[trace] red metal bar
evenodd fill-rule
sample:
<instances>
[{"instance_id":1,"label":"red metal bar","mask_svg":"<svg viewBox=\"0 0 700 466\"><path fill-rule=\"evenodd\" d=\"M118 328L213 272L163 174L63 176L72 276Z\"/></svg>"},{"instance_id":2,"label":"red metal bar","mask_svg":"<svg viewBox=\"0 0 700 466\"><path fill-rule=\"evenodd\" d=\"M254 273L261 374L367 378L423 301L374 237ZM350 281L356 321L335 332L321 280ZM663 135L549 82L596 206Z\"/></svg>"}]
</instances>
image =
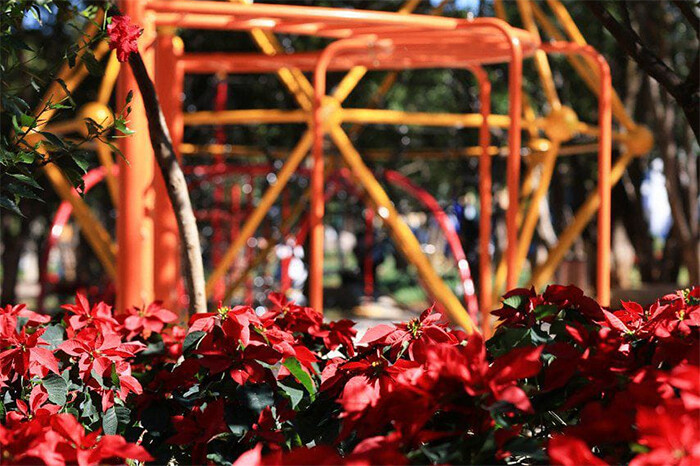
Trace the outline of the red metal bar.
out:
<instances>
[{"instance_id":1,"label":"red metal bar","mask_svg":"<svg viewBox=\"0 0 700 466\"><path fill-rule=\"evenodd\" d=\"M482 124L479 130L479 144L482 150L479 160L479 187L480 209L479 238L479 268L481 320L482 334L487 338L492 328L489 321L489 315L492 305L492 263L490 246L492 223L492 177L491 158L489 151L491 137L488 122L488 118L491 111L491 84L486 71L479 67L471 69L478 80L480 101L480 112L482 116Z\"/></svg>"},{"instance_id":2,"label":"red metal bar","mask_svg":"<svg viewBox=\"0 0 700 466\"><path fill-rule=\"evenodd\" d=\"M407 178L398 172L391 170L386 170L385 175L387 181L407 191L420 202L430 210L444 233L451 251L457 263L463 290L465 303L471 318L476 322L478 318L479 306L475 293L475 287L472 279L469 265L457 232L454 226L447 215L436 200L430 193L416 185Z\"/></svg>"},{"instance_id":3,"label":"red metal bar","mask_svg":"<svg viewBox=\"0 0 700 466\"><path fill-rule=\"evenodd\" d=\"M280 262L280 292L285 295L291 284L291 280L289 276L289 267L293 253L293 250L292 253L289 257L282 258ZM284 224L289 217L290 213L290 195L289 190L285 190L282 195L282 214L281 223ZM287 243L286 246L290 246Z\"/></svg>"},{"instance_id":4,"label":"red metal bar","mask_svg":"<svg viewBox=\"0 0 700 466\"><path fill-rule=\"evenodd\" d=\"M309 296L310 307L319 312L323 313L323 275L324 231L323 220L325 204L323 199L324 185L324 163L323 140L324 133L323 122L323 99L326 93L326 72L331 61L337 54L352 50L363 50L371 46L377 40L373 35L362 39L349 39L333 42L324 49L316 65L314 72L314 92L312 129L313 141L312 151L313 163L311 178L310 247Z\"/></svg>"},{"instance_id":5,"label":"red metal bar","mask_svg":"<svg viewBox=\"0 0 700 466\"><path fill-rule=\"evenodd\" d=\"M222 219L220 215L215 215L212 220L212 232L211 251L212 263L217 264L221 257L221 251L224 246L224 237L222 223ZM214 110L219 111L225 110L228 96L228 86L225 74L218 74L217 79L214 107ZM218 302L222 300L224 296L226 287L224 277L215 284L212 295L214 302ZM224 188L221 181L215 184L213 195L215 205L221 205L224 201ZM217 125L215 129L215 139L218 144L224 144L226 140L225 130L223 125ZM215 165L217 168L225 166L223 155L215 154Z\"/></svg>"},{"instance_id":6,"label":"red metal bar","mask_svg":"<svg viewBox=\"0 0 700 466\"><path fill-rule=\"evenodd\" d=\"M597 289L597 299L602 306L610 306L610 258L611 236L611 171L612 129L612 111L611 106L612 92L611 75L609 65L603 56L591 46L565 42L555 42L542 45L542 49L549 53L577 54L592 57L597 66L600 84L598 116L599 136L598 161L598 185L600 201L597 230L598 240L596 269L597 273L596 283Z\"/></svg>"},{"instance_id":7,"label":"red metal bar","mask_svg":"<svg viewBox=\"0 0 700 466\"><path fill-rule=\"evenodd\" d=\"M365 297L370 298L374 296L374 284L375 280L374 273L373 246L374 248L374 210L371 206L367 206L364 210L365 224L364 258L363 266L364 270L364 293Z\"/></svg>"},{"instance_id":8,"label":"red metal bar","mask_svg":"<svg viewBox=\"0 0 700 466\"><path fill-rule=\"evenodd\" d=\"M511 60L509 64L509 114L510 118L509 137L509 155L507 161L507 173L508 205L506 215L507 243L506 257L507 271L506 283L508 289L514 289L517 285L520 270L517 270L518 228L517 218L519 210L521 149L522 86L522 47L517 39L511 37Z\"/></svg>"}]
</instances>

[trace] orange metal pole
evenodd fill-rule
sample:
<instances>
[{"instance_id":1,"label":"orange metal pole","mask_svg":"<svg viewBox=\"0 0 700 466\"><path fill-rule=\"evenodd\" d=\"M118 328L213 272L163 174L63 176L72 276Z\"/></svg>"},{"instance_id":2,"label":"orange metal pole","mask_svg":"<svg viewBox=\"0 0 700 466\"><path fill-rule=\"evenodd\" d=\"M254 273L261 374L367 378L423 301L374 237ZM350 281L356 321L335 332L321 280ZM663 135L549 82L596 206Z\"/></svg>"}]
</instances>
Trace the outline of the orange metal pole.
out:
<instances>
[{"instance_id":1,"label":"orange metal pole","mask_svg":"<svg viewBox=\"0 0 700 466\"><path fill-rule=\"evenodd\" d=\"M117 258L117 309L121 311L130 306L141 306L153 300L153 258L154 229L151 216L154 206L153 176L154 172L154 158L149 139L148 126L142 99L136 82L129 67L121 67L117 93L117 102L123 105L129 92L133 91L129 127L136 132L129 137L120 139L120 149L125 158L120 159L119 181L120 185L117 224L117 236L119 252ZM152 53L144 45L154 32L149 16L144 14L145 3L125 0L120 2L122 13L131 17L133 22L144 27L145 33L140 39L143 60L152 72L153 62Z\"/></svg>"},{"instance_id":2,"label":"orange metal pole","mask_svg":"<svg viewBox=\"0 0 700 466\"><path fill-rule=\"evenodd\" d=\"M492 306L492 269L490 248L492 213L492 177L491 156L489 152L490 144L490 133L488 119L491 108L491 84L485 69L476 67L471 70L476 77L479 85L480 103L480 112L482 116L482 122L479 132L479 142L482 152L479 158L479 187L480 209L479 240L479 273L481 320L482 333L486 338L490 333L489 313Z\"/></svg>"},{"instance_id":3,"label":"orange metal pole","mask_svg":"<svg viewBox=\"0 0 700 466\"><path fill-rule=\"evenodd\" d=\"M177 293L180 274L180 247L177 223L160 170L155 169L154 181L156 194L154 216L154 228L155 236L153 261L156 265L154 272L154 287L155 299L162 300L166 308L178 311L186 312L186 307L179 306ZM163 113L173 141L173 147L179 148L183 133L182 105L180 97L184 82L184 69L177 59L185 50L180 38L174 35L174 29L160 30L156 40L155 75L155 85L160 98Z\"/></svg>"},{"instance_id":4,"label":"orange metal pole","mask_svg":"<svg viewBox=\"0 0 700 466\"><path fill-rule=\"evenodd\" d=\"M507 185L509 201L506 214L507 246L506 254L507 262L507 289L516 288L519 274L517 269L518 229L517 218L519 210L520 179L521 145L522 87L522 61L523 57L521 45L517 38L511 37L511 61L509 65L509 92L510 98L509 113L510 117L509 136L509 154L507 162Z\"/></svg>"},{"instance_id":5,"label":"orange metal pole","mask_svg":"<svg viewBox=\"0 0 700 466\"><path fill-rule=\"evenodd\" d=\"M365 38L340 40L332 43L326 47L320 56L314 71L314 93L312 127L312 151L313 163L310 186L311 190L310 211L310 245L309 296L309 305L318 312L323 312L323 273L324 231L323 220L325 204L324 197L324 164L323 141L325 130L324 125L323 102L326 92L326 73L331 61L335 55L344 51L355 49L365 49L372 46L376 39L373 35Z\"/></svg>"},{"instance_id":6,"label":"orange metal pole","mask_svg":"<svg viewBox=\"0 0 700 466\"><path fill-rule=\"evenodd\" d=\"M547 52L570 54L578 54L592 58L598 68L600 84L598 119L599 135L598 158L598 185L600 202L597 231L598 237L597 260L597 276L596 280L598 301L603 306L610 306L610 257L611 235L611 166L612 134L612 89L610 68L604 57L591 46L582 46L577 44L556 42L541 46Z\"/></svg>"}]
</instances>

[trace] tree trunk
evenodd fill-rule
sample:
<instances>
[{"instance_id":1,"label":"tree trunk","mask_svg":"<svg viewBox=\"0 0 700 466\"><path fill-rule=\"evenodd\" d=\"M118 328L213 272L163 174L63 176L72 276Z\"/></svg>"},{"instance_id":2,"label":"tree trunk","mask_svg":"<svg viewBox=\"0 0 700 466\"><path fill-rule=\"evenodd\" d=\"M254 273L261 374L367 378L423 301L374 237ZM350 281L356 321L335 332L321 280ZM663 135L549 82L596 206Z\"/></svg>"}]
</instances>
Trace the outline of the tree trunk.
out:
<instances>
[{"instance_id":1,"label":"tree trunk","mask_svg":"<svg viewBox=\"0 0 700 466\"><path fill-rule=\"evenodd\" d=\"M189 314L206 312L207 308L206 301L205 282L199 234L184 175L175 155L171 139L157 96L154 85L148 74L147 70L139 53L131 53L129 60L130 66L141 92L148 121L151 144L163 178L177 220L180 239L183 250L184 263L182 268L189 297Z\"/></svg>"}]
</instances>

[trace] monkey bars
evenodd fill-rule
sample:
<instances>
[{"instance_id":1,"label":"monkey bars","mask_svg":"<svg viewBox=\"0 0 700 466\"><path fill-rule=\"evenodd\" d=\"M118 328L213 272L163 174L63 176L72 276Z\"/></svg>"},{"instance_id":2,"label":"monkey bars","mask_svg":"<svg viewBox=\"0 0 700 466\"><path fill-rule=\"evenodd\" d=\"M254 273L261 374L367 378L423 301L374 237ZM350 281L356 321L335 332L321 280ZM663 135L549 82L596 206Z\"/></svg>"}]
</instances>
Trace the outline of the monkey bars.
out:
<instances>
[{"instance_id":1,"label":"monkey bars","mask_svg":"<svg viewBox=\"0 0 700 466\"><path fill-rule=\"evenodd\" d=\"M201 153L255 155L249 148L219 144L200 146L180 143L184 125L265 124L304 123L309 126L291 152L279 155L285 163L214 269L206 286L209 294L228 271L249 237L253 235L292 175L311 151L311 279L310 304L322 311L324 135L328 135L399 245L399 249L416 267L427 290L456 321L470 332L474 327L461 304L434 272L414 237L354 146L341 124L350 122L353 135L359 124L407 124L479 129L479 147L460 150L458 156L479 156L481 224L480 229L480 276L479 299L483 313L488 313L502 276L507 287L514 287L537 220L537 205L544 195L557 156L591 151L591 144L563 146L573 133L586 134L599 139L599 188L564 235L546 263L536 270L532 280L538 284L546 281L570 243L598 209L598 277L598 298L606 305L609 285L609 190L628 161L642 149L634 146L634 136L645 135L641 128L624 124L628 133L610 134L610 100L616 116L620 111L606 75L604 61L566 24L567 32L577 44L565 44L535 3L518 0L525 30L514 28L501 19L481 18L469 20L410 14L418 2L408 1L399 14L361 10L206 1L152 0L141 2L123 1L122 11L146 29L140 47L157 84L174 143L185 154ZM118 306L139 305L157 296L172 305L177 282L178 252L173 217L158 173L144 164L150 153L149 145L131 138L123 140L122 151L133 164L120 171L119 187L110 181L110 194L118 198ZM394 70L423 68L461 68L470 70L478 80L481 105L479 114L400 112L372 108L348 110L341 105L368 70ZM226 110L218 105L215 111L183 114L179 98L186 73L227 74L276 73L296 99L300 110ZM586 74L586 82L600 97L599 128L579 122L558 100L547 61L547 53L566 53ZM507 156L507 246L492 289L489 244L491 233L491 157L500 154ZM249 31L263 54L222 53L186 54L174 28L234 30ZM553 113L538 119L522 92L522 59L532 55ZM490 114L490 83L482 65L508 63L509 115ZM275 33L310 35L333 40L321 51L286 54L276 40ZM523 196L531 192L529 210L521 212L520 174L521 132L524 128L530 136L531 157L523 186ZM631 147L610 176L610 147L611 139ZM508 149L490 146L490 126L508 129ZM142 136L148 131L136 96L130 125ZM325 76L328 71L347 71L346 75L331 95L326 95ZM559 43L541 46L536 21ZM118 84L122 96L135 87L126 71ZM538 164L544 164L539 186L535 189L532 176ZM115 81L106 79L99 91L101 101ZM548 1L560 20L566 20L556 0ZM549 144L536 142L542 131L552 140ZM393 81L386 78L379 91L385 93ZM382 157L381 152L368 152L367 158ZM91 230L90 222L82 221L83 230ZM311 83L302 72L315 73ZM100 158L107 166L111 160L101 154ZM482 319L483 331L488 331L487 319ZM495 2L497 13L502 11L500 0ZM416 151L415 156L426 157L432 155Z\"/></svg>"}]
</instances>

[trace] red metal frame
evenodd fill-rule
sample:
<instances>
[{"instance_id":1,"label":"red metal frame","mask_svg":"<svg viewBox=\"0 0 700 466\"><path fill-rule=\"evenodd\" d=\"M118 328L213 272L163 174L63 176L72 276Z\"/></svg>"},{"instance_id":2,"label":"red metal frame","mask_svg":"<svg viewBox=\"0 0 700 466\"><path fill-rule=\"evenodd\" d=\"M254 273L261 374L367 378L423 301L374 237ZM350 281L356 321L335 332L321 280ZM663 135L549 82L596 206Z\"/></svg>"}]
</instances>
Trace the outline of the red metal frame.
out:
<instances>
[{"instance_id":1,"label":"red metal frame","mask_svg":"<svg viewBox=\"0 0 700 466\"><path fill-rule=\"evenodd\" d=\"M577 53L592 56L599 67L601 83L599 118L600 130L599 169L601 207L599 212L598 291L603 305L609 301L610 191L610 77L606 62L592 48L562 43L540 45L538 37L493 18L462 19L343 9L257 4L253 5L214 1L154 0L147 2L131 2L123 0L121 10L146 29L143 41L157 37L155 30L169 27L244 30L260 28L279 33L303 34L338 39L321 51L288 55L224 54L187 54L176 60L178 81L170 86L175 94L182 91L180 76L185 73L229 72L233 73L272 72L287 67L314 72L314 94L311 130L312 134L311 213L310 304L319 310L323 309L323 274L324 156L323 151L325 80L327 71L344 70L359 65L374 69L404 69L444 67L474 69L480 86L481 112L484 118L478 135L483 152L479 163L481 211L480 240L481 312L488 312L492 305L490 280L491 264L489 249L491 214L491 184L488 125L490 86L485 72L476 70L476 65L507 62L509 67L509 151L506 180L509 200L506 216L507 232L507 287L517 286L518 272L515 268L517 259L522 97L522 60L539 48L551 53ZM172 284L172 264L176 264L178 254L169 247L163 250L154 239L153 229L158 232L168 225L162 189L152 190L154 174L145 137L147 127L136 92L130 124L143 136L123 139L122 151L131 162L129 169L120 171L120 195L118 225L119 258L118 267L118 306L139 305ZM173 133L181 134L182 122L178 96L172 109L164 109ZM156 64L156 81L165 82L172 74L168 59L160 60ZM136 88L130 73L122 72L118 91L122 102L127 91ZM169 58L176 54L165 45L156 50ZM163 260L167 263L168 277L162 275ZM157 256L160 265L155 271L153 263Z\"/></svg>"}]
</instances>

